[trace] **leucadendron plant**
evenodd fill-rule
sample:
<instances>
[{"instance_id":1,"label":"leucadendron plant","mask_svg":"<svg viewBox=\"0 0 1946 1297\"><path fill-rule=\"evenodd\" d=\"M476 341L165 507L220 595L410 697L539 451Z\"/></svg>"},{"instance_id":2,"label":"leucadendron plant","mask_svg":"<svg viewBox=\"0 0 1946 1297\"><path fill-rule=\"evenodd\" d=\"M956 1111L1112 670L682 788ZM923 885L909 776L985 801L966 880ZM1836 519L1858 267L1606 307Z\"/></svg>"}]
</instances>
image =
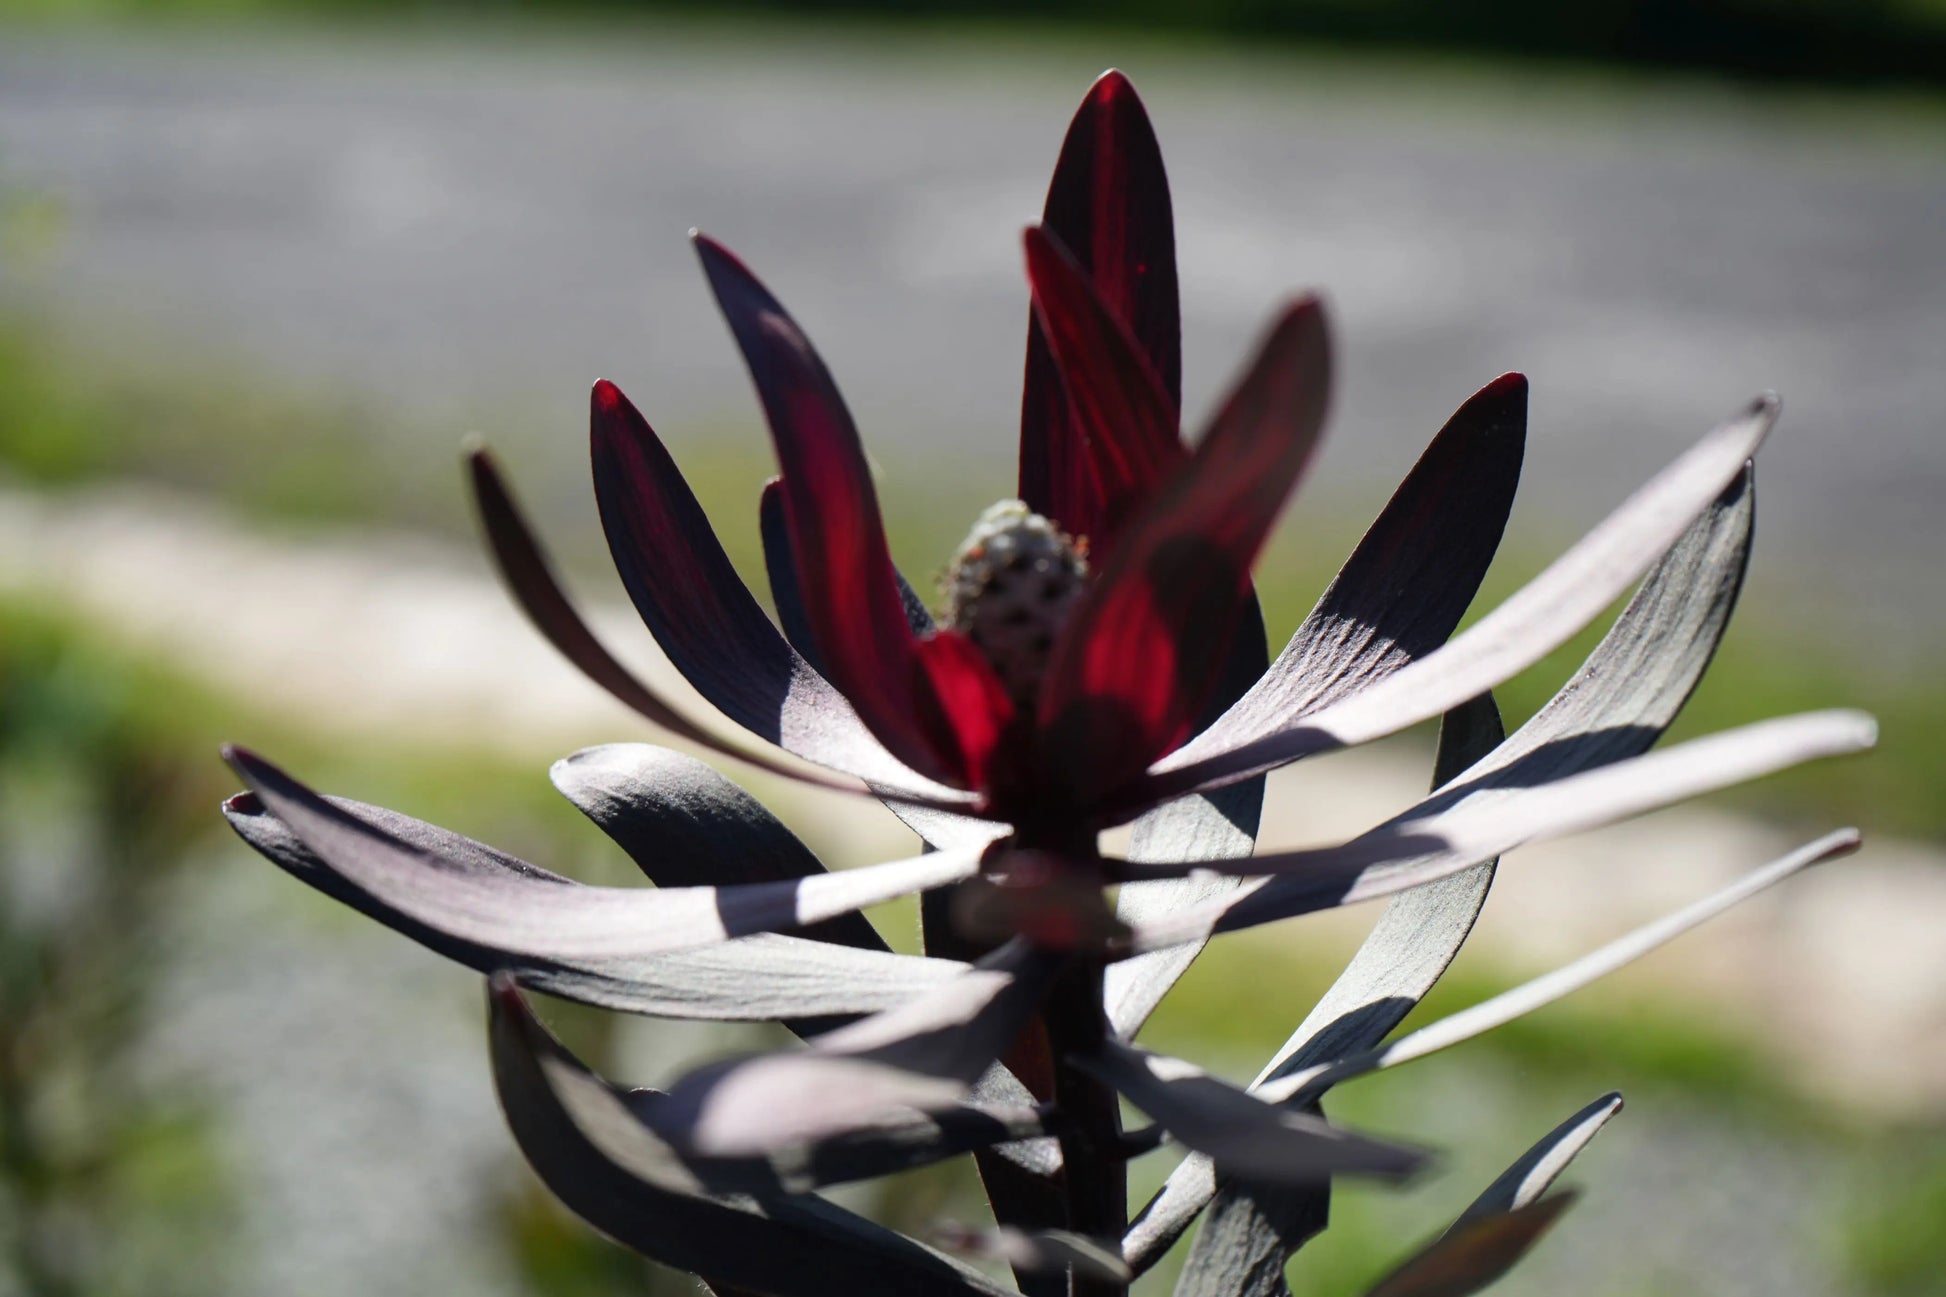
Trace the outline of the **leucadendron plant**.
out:
<instances>
[{"instance_id":1,"label":"leucadendron plant","mask_svg":"<svg viewBox=\"0 0 1946 1297\"><path fill-rule=\"evenodd\" d=\"M1004 1259L1029 1297L1119 1295L1201 1218L1177 1293L1193 1297L1283 1294L1285 1262L1324 1225L1334 1180L1413 1175L1421 1150L1328 1123L1319 1102L1330 1087L1456 1044L1562 996L1788 875L1855 848L1856 833L1838 831L1560 970L1397 1039L1386 1038L1448 967L1486 899L1500 853L1873 742L1872 720L1850 711L1795 715L1651 751L1706 668L1737 598L1751 537L1753 456L1778 410L1763 396L1703 438L1510 599L1455 636L1501 539L1522 462L1527 384L1499 376L1459 406L1282 652L1270 659L1249 568L1320 441L1332 368L1324 308L1310 295L1284 306L1199 437L1181 436L1179 318L1170 201L1156 140L1129 81L1111 72L1091 89L1062 147L1042 222L1024 236L1031 297L1017 495L984 512L951 565L939 621L894 570L859 435L812 343L757 277L714 240L696 238L703 269L756 385L781 468L760 501L775 624L735 573L665 446L615 386L594 387L592 467L600 515L625 588L671 663L722 716L800 763L688 715L613 659L576 614L485 452L471 457L471 478L494 556L522 608L568 658L663 732L718 756L885 802L927 845L913 858L831 872L762 807L700 760L641 743L588 748L554 765L554 784L641 866L656 888L587 887L400 813L320 796L253 752L228 752L249 788L225 806L238 833L285 871L488 977L492 1068L514 1139L554 1194L601 1232L724 1291L799 1297L964 1297L1008 1291L962 1255ZM1237 1086L1138 1044L1143 1022L1212 936L1379 897L1390 899L1346 972L1248 1086ZM1443 717L1430 797L1344 843L1253 854L1267 770ZM1548 1186L1621 1102L1610 1094L1567 1118L1373 1294L1467 1294L1501 1275L1571 1201ZM713 1062L654 1092L618 1088L574 1059L531 1013L528 989L632 1013L686 1019L783 1021L804 1047ZM909 1238L831 1204L817 1190L964 1155L978 1164L994 1219ZM1611 631L1547 707L1506 737L1489 691L1557 647L1640 582ZM860 909L920 893L925 956L894 954ZM1166 1147L1186 1152L1159 1194L1130 1216L1127 1164ZM1100 850L1103 830L1133 823L1126 859ZM1123 1099L1153 1123L1124 1131Z\"/></svg>"}]
</instances>

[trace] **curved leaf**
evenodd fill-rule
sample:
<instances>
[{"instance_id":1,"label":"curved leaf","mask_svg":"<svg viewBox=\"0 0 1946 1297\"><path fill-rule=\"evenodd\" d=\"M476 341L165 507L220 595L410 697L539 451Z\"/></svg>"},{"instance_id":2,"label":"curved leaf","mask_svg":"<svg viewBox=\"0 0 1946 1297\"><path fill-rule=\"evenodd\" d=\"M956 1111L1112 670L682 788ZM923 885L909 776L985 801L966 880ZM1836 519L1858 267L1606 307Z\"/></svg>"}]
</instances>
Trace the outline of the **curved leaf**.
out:
<instances>
[{"instance_id":1,"label":"curved leaf","mask_svg":"<svg viewBox=\"0 0 1946 1297\"><path fill-rule=\"evenodd\" d=\"M1330 352L1321 309L1310 297L1285 309L1187 465L1128 523L1113 554L1074 608L1054 645L1037 704L1044 764L1068 785L1067 796L1084 807L1139 775L1143 766L1186 736L1217 684L1250 600L1249 567L1318 442L1326 407Z\"/></svg>"},{"instance_id":2,"label":"curved leaf","mask_svg":"<svg viewBox=\"0 0 1946 1297\"><path fill-rule=\"evenodd\" d=\"M701 761L678 752L645 744L625 743L581 749L549 768L554 786L625 851L658 887L736 885L802 878L827 872L815 855L754 798ZM890 951L866 917L853 913L803 929L802 936L865 950Z\"/></svg>"},{"instance_id":3,"label":"curved leaf","mask_svg":"<svg viewBox=\"0 0 1946 1297\"><path fill-rule=\"evenodd\" d=\"M1206 865L1239 874L1277 874L1274 882L1134 930L1129 949L1140 950L1391 894L1444 877L1522 844L1593 828L1820 757L1863 751L1876 741L1876 722L1861 712L1834 710L1759 722L1527 788L1511 777L1459 785L1393 822L1338 846L1270 854ZM1171 867L1121 863L1115 867L1122 876L1156 876Z\"/></svg>"},{"instance_id":4,"label":"curved leaf","mask_svg":"<svg viewBox=\"0 0 1946 1297\"><path fill-rule=\"evenodd\" d=\"M559 958L595 959L637 956L710 945L751 934L807 926L899 896L963 880L977 871L978 852L961 850L796 880L728 887L645 888L567 887L520 874L480 875L445 868L435 854L394 837L328 803L271 764L234 746L225 755L258 798L318 856L379 900L423 924L464 941L550 950Z\"/></svg>"},{"instance_id":5,"label":"curved leaf","mask_svg":"<svg viewBox=\"0 0 1946 1297\"><path fill-rule=\"evenodd\" d=\"M1140 794L1148 798L1224 784L1324 750L1370 741L1440 713L1495 686L1560 645L1647 570L1736 479L1773 424L1778 406L1773 398L1761 398L1739 418L1721 426L1645 485L1531 582L1445 646L1346 698L1262 733L1249 695L1207 732L1155 766Z\"/></svg>"},{"instance_id":6,"label":"curved leaf","mask_svg":"<svg viewBox=\"0 0 1946 1297\"><path fill-rule=\"evenodd\" d=\"M249 793L230 799L223 808L229 824L245 842L296 878L440 954L480 972L511 971L536 990L596 1006L661 1017L729 1021L807 1020L873 1012L901 1003L964 972L967 965L953 961L853 950L792 936L762 934L719 945L657 954L592 957L563 954L547 940L532 941L510 931L492 939L462 938L396 908L327 863ZM381 833L421 850L444 869L487 878L508 875L570 889L582 886L460 835L393 812L342 799L330 803Z\"/></svg>"},{"instance_id":7,"label":"curved leaf","mask_svg":"<svg viewBox=\"0 0 1946 1297\"><path fill-rule=\"evenodd\" d=\"M713 292L747 363L766 413L780 465L784 518L797 562L797 585L818 658L865 724L893 754L928 778L959 787L970 786L969 759L916 661L916 639L906 619L876 497L857 432L829 373L794 320L742 263L715 241L697 234L695 244Z\"/></svg>"},{"instance_id":8,"label":"curved leaf","mask_svg":"<svg viewBox=\"0 0 1946 1297\"><path fill-rule=\"evenodd\" d=\"M1578 1196L1570 1192L1539 1200L1518 1209L1463 1221L1368 1291L1366 1297L1471 1297L1504 1276L1537 1242Z\"/></svg>"},{"instance_id":9,"label":"curved leaf","mask_svg":"<svg viewBox=\"0 0 1946 1297\"><path fill-rule=\"evenodd\" d=\"M1612 1091L1579 1110L1536 1143L1486 1189L1459 1217L1459 1223L1523 1208L1538 1200L1589 1142L1623 1106L1622 1095Z\"/></svg>"},{"instance_id":10,"label":"curved leaf","mask_svg":"<svg viewBox=\"0 0 1946 1297\"><path fill-rule=\"evenodd\" d=\"M706 1066L686 1075L641 1113L663 1137L692 1155L725 1158L758 1156L876 1125L891 1117L955 1106L1005 1050L1033 1014L1062 959L1018 941L995 952L960 977L912 1001L814 1039L808 1049L770 1053Z\"/></svg>"},{"instance_id":11,"label":"curved leaf","mask_svg":"<svg viewBox=\"0 0 1946 1297\"><path fill-rule=\"evenodd\" d=\"M711 1196L689 1175L671 1149L637 1120L622 1097L580 1067L535 1021L508 980L497 979L490 996L490 1029L495 1081L509 1125L534 1171L570 1209L623 1245L711 1281L775 1297L852 1297L861 1292L896 1292L914 1297L1000 1297L1004 1290L931 1249L812 1196L771 1199Z\"/></svg>"},{"instance_id":12,"label":"curved leaf","mask_svg":"<svg viewBox=\"0 0 1946 1297\"><path fill-rule=\"evenodd\" d=\"M691 720L620 663L601 644L570 603L487 451L477 450L469 455L470 477L477 507L498 569L516 601L545 638L598 685L655 724L708 750L799 782L852 793L864 791L847 782L828 778L733 744ZM810 705L785 709L783 717L804 717L779 742L813 744L806 756L862 766L885 793L928 806L964 811L975 803L972 796L914 777L887 754L882 762L852 736L834 742L824 726L841 735L849 734L846 705L826 688ZM814 672L793 677L793 684L818 693Z\"/></svg>"},{"instance_id":13,"label":"curved leaf","mask_svg":"<svg viewBox=\"0 0 1946 1297\"><path fill-rule=\"evenodd\" d=\"M1100 1048L1069 1060L1077 1067L1110 1086L1164 1127L1175 1140L1210 1157L1218 1166L1250 1177L1291 1183L1315 1181L1338 1175L1371 1175L1397 1180L1409 1176L1426 1164L1426 1153L1340 1129L1316 1116L1263 1101L1179 1059L1159 1055L1108 1040Z\"/></svg>"},{"instance_id":14,"label":"curved leaf","mask_svg":"<svg viewBox=\"0 0 1946 1297\"><path fill-rule=\"evenodd\" d=\"M1172 409L1180 407L1180 325L1172 214L1166 174L1151 124L1134 88L1121 72L1110 70L1094 83L1066 133L1044 207L1043 223L1074 256L1113 315L1136 338ZM1034 510L1060 523L1071 535L1093 536L1102 532L1102 496L1085 438L1080 432L1036 315L1030 312L1023 396L1019 466L1019 496Z\"/></svg>"}]
</instances>

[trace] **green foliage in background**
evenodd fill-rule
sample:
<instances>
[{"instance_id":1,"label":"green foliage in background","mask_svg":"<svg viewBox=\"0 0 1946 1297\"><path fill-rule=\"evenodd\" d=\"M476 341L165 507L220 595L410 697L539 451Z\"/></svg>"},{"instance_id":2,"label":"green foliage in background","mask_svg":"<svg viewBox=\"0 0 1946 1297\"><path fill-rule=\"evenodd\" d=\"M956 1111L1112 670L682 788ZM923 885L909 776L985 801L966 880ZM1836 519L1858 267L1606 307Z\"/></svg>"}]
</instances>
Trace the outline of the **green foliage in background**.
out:
<instances>
[{"instance_id":1,"label":"green foliage in background","mask_svg":"<svg viewBox=\"0 0 1946 1297\"><path fill-rule=\"evenodd\" d=\"M188 841L208 831L202 815L210 785L155 727L140 675L109 671L44 622L0 615L0 1291L59 1297L69 1294L195 1294L222 1275L222 1239L232 1207L205 1106L176 1087L144 1083L136 1064L154 991L150 976L160 932L154 917Z\"/></svg>"},{"instance_id":2,"label":"green foliage in background","mask_svg":"<svg viewBox=\"0 0 1946 1297\"><path fill-rule=\"evenodd\" d=\"M463 20L677 12L719 20L727 14L759 15L825 24L840 18L902 24L943 21L1103 28L1258 45L1265 40L1616 65L1701 70L1738 76L1848 83L1946 85L1946 3L1941 0L1589 0L1578 5L1529 0L1454 5L1446 0L1158 0L412 0L404 5L382 0L0 0L0 15L62 21L108 18L195 19L277 16L445 17Z\"/></svg>"}]
</instances>

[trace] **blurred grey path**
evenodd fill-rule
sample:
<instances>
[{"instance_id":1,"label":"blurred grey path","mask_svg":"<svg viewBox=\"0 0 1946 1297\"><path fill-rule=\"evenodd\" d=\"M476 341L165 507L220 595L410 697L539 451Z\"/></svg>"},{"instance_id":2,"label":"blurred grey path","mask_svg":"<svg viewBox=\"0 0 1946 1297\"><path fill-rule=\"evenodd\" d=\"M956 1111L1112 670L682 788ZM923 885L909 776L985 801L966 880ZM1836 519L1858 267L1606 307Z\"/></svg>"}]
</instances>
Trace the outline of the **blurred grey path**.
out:
<instances>
[{"instance_id":1,"label":"blurred grey path","mask_svg":"<svg viewBox=\"0 0 1946 1297\"><path fill-rule=\"evenodd\" d=\"M476 426L512 453L544 516L585 524L584 399L594 375L617 378L675 442L729 434L759 445L752 400L682 238L700 225L745 254L810 329L892 475L945 465L1009 482L1025 301L1017 233L1035 215L1065 120L1093 74L1125 51L701 34L628 27L606 42L408 33L402 38L49 37L10 32L0 39L0 189L52 203L61 233L41 259L0 272L0 308L50 321L109 363L147 338L230 358L255 372L371 393L443 430L435 444L399 448L400 463L447 466L456 433ZM1457 401L1500 370L1534 377L1534 439L1521 517L1529 533L1574 530L1758 388L1782 390L1786 417L1762 464L1765 506L1755 592L1806 614L1807 631L1878 649L1946 629L1946 509L1946 118L1690 88L1538 85L1393 66L1164 56L1144 45L1126 59L1156 118L1178 198L1190 410L1202 410L1280 294L1310 284L1328 289L1342 340L1338 416L1308 506L1355 521L1368 514Z\"/></svg>"}]
</instances>

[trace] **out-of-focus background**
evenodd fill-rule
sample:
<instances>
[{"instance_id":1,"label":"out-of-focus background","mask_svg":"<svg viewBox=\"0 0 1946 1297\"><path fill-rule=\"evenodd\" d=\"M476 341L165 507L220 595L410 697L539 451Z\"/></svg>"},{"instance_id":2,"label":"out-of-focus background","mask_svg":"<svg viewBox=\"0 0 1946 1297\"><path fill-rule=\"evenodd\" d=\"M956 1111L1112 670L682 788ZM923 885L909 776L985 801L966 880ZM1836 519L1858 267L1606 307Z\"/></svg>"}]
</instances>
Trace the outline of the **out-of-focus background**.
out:
<instances>
[{"instance_id":1,"label":"out-of-focus background","mask_svg":"<svg viewBox=\"0 0 1946 1297\"><path fill-rule=\"evenodd\" d=\"M1010 492L1025 294L1018 253L1073 105L1103 66L1129 70L1155 116L1176 193L1191 426L1282 295L1307 286L1330 294L1342 373L1330 439L1259 579L1279 643L1447 413L1495 373L1520 368L1534 381L1529 469L1491 591L1504 593L1689 441L1763 387L1783 391L1786 416L1761 461L1759 544L1739 621L1683 727L1689 734L1804 706L1869 706L1885 725L1881 751L1508 861L1478 936L1426 1013L1454 1009L1583 950L1830 825L1859 823L1872 845L1512 1030L1344 1091L1333 1113L1447 1151L1440 1173L1407 1193L1342 1192L1331 1232L1292 1267L1299 1293L1357 1293L1557 1120L1610 1087L1630 1105L1574 1172L1589 1194L1505 1292L1867 1297L1946 1293L1946 578L1946 11L1938 0L1537 3L979 4L547 5L258 0L0 0L0 1294L592 1295L691 1290L584 1231L526 1173L498 1121L482 1051L478 980L301 888L228 838L214 807L233 788L215 744L245 739L327 789L400 807L588 879L626 881L618 856L546 786L545 763L580 745L653 736L553 659L496 591L472 543L455 451L466 433L493 443L612 637L657 669L606 565L586 483L583 401L593 377L619 380L669 442L756 587L755 492L771 468L755 406L683 239L697 225L736 247L794 310L837 373L875 456L902 565L935 573L978 508ZM1219 943L1156 1020L1159 1043L1246 1078L1301 1018L1371 916L1357 913ZM1354 830L1402 806L1425 780L1426 734L1280 776L1267 832L1288 843ZM762 1033L647 1025L559 1007L551 1017L613 1075L647 1084ZM755 785L834 864L905 848L887 815ZM852 1198L910 1227L973 1210L965 1175L941 1170ZM1567 676L1590 635L1503 691L1516 722Z\"/></svg>"}]
</instances>

